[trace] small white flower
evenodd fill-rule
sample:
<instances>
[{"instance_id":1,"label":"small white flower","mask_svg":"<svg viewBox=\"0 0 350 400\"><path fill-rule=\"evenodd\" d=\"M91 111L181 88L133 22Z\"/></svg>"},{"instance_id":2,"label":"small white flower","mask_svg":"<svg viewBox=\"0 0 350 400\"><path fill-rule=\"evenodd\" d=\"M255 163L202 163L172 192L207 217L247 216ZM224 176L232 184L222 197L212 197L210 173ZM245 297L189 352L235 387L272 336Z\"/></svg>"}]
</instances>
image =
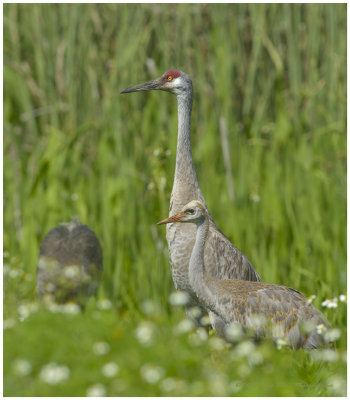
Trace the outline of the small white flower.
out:
<instances>
[{"instance_id":1,"label":"small white flower","mask_svg":"<svg viewBox=\"0 0 350 400\"><path fill-rule=\"evenodd\" d=\"M318 361L323 361L330 362L332 363L337 361L339 357L337 352L333 350L329 349L322 349L318 350L316 349L311 353L310 353L315 360Z\"/></svg>"},{"instance_id":2,"label":"small white flower","mask_svg":"<svg viewBox=\"0 0 350 400\"><path fill-rule=\"evenodd\" d=\"M86 396L89 397L102 397L106 396L107 391L104 385L100 383L96 383L96 384L89 386L86 391Z\"/></svg>"},{"instance_id":3,"label":"small white flower","mask_svg":"<svg viewBox=\"0 0 350 400\"><path fill-rule=\"evenodd\" d=\"M195 327L194 323L190 320L188 319L183 319L174 329L175 333L181 334L191 332Z\"/></svg>"},{"instance_id":4,"label":"small white flower","mask_svg":"<svg viewBox=\"0 0 350 400\"><path fill-rule=\"evenodd\" d=\"M190 299L190 295L186 292L182 291L178 291L170 294L169 299L170 304L174 306L182 306L186 305L189 301Z\"/></svg>"},{"instance_id":5,"label":"small white flower","mask_svg":"<svg viewBox=\"0 0 350 400\"><path fill-rule=\"evenodd\" d=\"M72 202L73 201L77 201L79 197L78 194L74 193L71 195Z\"/></svg>"},{"instance_id":6,"label":"small white flower","mask_svg":"<svg viewBox=\"0 0 350 400\"><path fill-rule=\"evenodd\" d=\"M211 374L209 378L209 384L212 396L219 397L227 396L228 392L228 379L226 374L216 372L216 373Z\"/></svg>"},{"instance_id":7,"label":"small white flower","mask_svg":"<svg viewBox=\"0 0 350 400\"><path fill-rule=\"evenodd\" d=\"M207 340L208 336L208 335L207 331L203 328L198 328L197 330L190 335L188 339L189 343L193 346L198 346L205 342Z\"/></svg>"},{"instance_id":8,"label":"small white flower","mask_svg":"<svg viewBox=\"0 0 350 400\"><path fill-rule=\"evenodd\" d=\"M166 185L166 178L164 177L160 177L159 182L159 188L160 190L164 190L164 189Z\"/></svg>"},{"instance_id":9,"label":"small white flower","mask_svg":"<svg viewBox=\"0 0 350 400\"><path fill-rule=\"evenodd\" d=\"M212 349L220 351L225 349L226 345L226 342L222 339L218 337L213 337L209 339L209 344Z\"/></svg>"},{"instance_id":10,"label":"small white flower","mask_svg":"<svg viewBox=\"0 0 350 400\"><path fill-rule=\"evenodd\" d=\"M41 380L50 385L55 385L67 380L68 380L70 373L70 371L68 367L64 365L60 365L54 362L48 364L43 367L42 368L40 372L39 377Z\"/></svg>"},{"instance_id":11,"label":"small white flower","mask_svg":"<svg viewBox=\"0 0 350 400\"><path fill-rule=\"evenodd\" d=\"M169 377L165 379L159 385L161 390L167 392L172 392L176 390L177 386L177 381L179 381L175 378Z\"/></svg>"},{"instance_id":12,"label":"small white flower","mask_svg":"<svg viewBox=\"0 0 350 400\"><path fill-rule=\"evenodd\" d=\"M16 320L13 318L9 318L11 319L4 320L3 323L3 328L4 330L7 329L13 328L16 324Z\"/></svg>"},{"instance_id":13,"label":"small white flower","mask_svg":"<svg viewBox=\"0 0 350 400\"><path fill-rule=\"evenodd\" d=\"M339 300L344 303L347 303L347 296L343 294L342 294L339 296Z\"/></svg>"},{"instance_id":14,"label":"small white flower","mask_svg":"<svg viewBox=\"0 0 350 400\"><path fill-rule=\"evenodd\" d=\"M246 340L237 345L237 346L234 351L235 354L240 357L246 357L255 352L255 347L254 343L248 340Z\"/></svg>"},{"instance_id":15,"label":"small white flower","mask_svg":"<svg viewBox=\"0 0 350 400\"><path fill-rule=\"evenodd\" d=\"M155 327L153 323L146 321L145 321L140 323L140 324L135 331L135 335L138 340L142 345L146 347L152 345L152 344L154 340Z\"/></svg>"},{"instance_id":16,"label":"small white flower","mask_svg":"<svg viewBox=\"0 0 350 400\"><path fill-rule=\"evenodd\" d=\"M199 320L198 319L202 314L202 312L200 308L196 306L189 308L187 312L190 317L195 320Z\"/></svg>"},{"instance_id":17,"label":"small white flower","mask_svg":"<svg viewBox=\"0 0 350 400\"><path fill-rule=\"evenodd\" d=\"M81 270L79 266L77 265L71 265L66 267L63 269L63 273L67 279L72 279L80 277L81 273Z\"/></svg>"},{"instance_id":18,"label":"small white flower","mask_svg":"<svg viewBox=\"0 0 350 400\"><path fill-rule=\"evenodd\" d=\"M314 295L312 295L308 297L307 298L307 304L311 304L312 302L316 297L316 295L312 294Z\"/></svg>"},{"instance_id":19,"label":"small white flower","mask_svg":"<svg viewBox=\"0 0 350 400\"><path fill-rule=\"evenodd\" d=\"M96 344L95 342L92 349L93 351L96 355L103 355L107 354L110 350L110 345L106 342L96 342Z\"/></svg>"},{"instance_id":20,"label":"small white flower","mask_svg":"<svg viewBox=\"0 0 350 400\"><path fill-rule=\"evenodd\" d=\"M164 368L160 366L155 366L150 364L146 364L141 367L140 372L142 379L146 382L150 384L154 384L158 382L161 378L162 379L165 374L165 370Z\"/></svg>"},{"instance_id":21,"label":"small white flower","mask_svg":"<svg viewBox=\"0 0 350 400\"><path fill-rule=\"evenodd\" d=\"M228 341L232 342L236 342L240 340L244 337L244 333L243 329L241 325L237 323L230 323L225 329L225 336Z\"/></svg>"},{"instance_id":22,"label":"small white flower","mask_svg":"<svg viewBox=\"0 0 350 400\"><path fill-rule=\"evenodd\" d=\"M265 316L261 314L255 314L257 315L252 315L250 319L251 321L252 327L255 329L260 329L267 325L267 320Z\"/></svg>"},{"instance_id":23,"label":"small white flower","mask_svg":"<svg viewBox=\"0 0 350 400\"><path fill-rule=\"evenodd\" d=\"M276 345L278 350L280 350L284 347L288 345L288 341L287 338L278 338L276 341Z\"/></svg>"},{"instance_id":24,"label":"small white flower","mask_svg":"<svg viewBox=\"0 0 350 400\"><path fill-rule=\"evenodd\" d=\"M347 387L346 381L343 377L337 376L331 376L327 381L330 393L335 396L344 397L346 397Z\"/></svg>"},{"instance_id":25,"label":"small white flower","mask_svg":"<svg viewBox=\"0 0 350 400\"><path fill-rule=\"evenodd\" d=\"M211 325L211 323L209 315L204 315L200 320L200 324L203 326L207 326Z\"/></svg>"},{"instance_id":26,"label":"small white flower","mask_svg":"<svg viewBox=\"0 0 350 400\"><path fill-rule=\"evenodd\" d=\"M323 307L332 308L337 308L338 304L338 299L336 298L332 298L334 299L328 299L324 300L321 304Z\"/></svg>"},{"instance_id":27,"label":"small white flower","mask_svg":"<svg viewBox=\"0 0 350 400\"><path fill-rule=\"evenodd\" d=\"M326 341L329 342L333 342L339 339L341 335L341 331L339 329L333 328L335 329L330 329L326 332L324 336Z\"/></svg>"},{"instance_id":28,"label":"small white flower","mask_svg":"<svg viewBox=\"0 0 350 400\"><path fill-rule=\"evenodd\" d=\"M74 315L79 314L81 310L79 305L75 303L71 302L70 302L63 304L61 308L61 311L66 314L70 314Z\"/></svg>"},{"instance_id":29,"label":"small white flower","mask_svg":"<svg viewBox=\"0 0 350 400\"><path fill-rule=\"evenodd\" d=\"M327 329L325 325L324 324L320 324L316 326L316 330L318 334L322 335L322 334L326 333Z\"/></svg>"},{"instance_id":30,"label":"small white flower","mask_svg":"<svg viewBox=\"0 0 350 400\"><path fill-rule=\"evenodd\" d=\"M27 304L21 304L18 308L19 315L19 319L21 322L28 318L30 314L37 311L39 307L38 308L38 304L34 303L29 303Z\"/></svg>"},{"instance_id":31,"label":"small white flower","mask_svg":"<svg viewBox=\"0 0 350 400\"><path fill-rule=\"evenodd\" d=\"M107 310L112 308L112 303L109 299L103 298L104 299L99 299L97 303L97 307L101 310Z\"/></svg>"},{"instance_id":32,"label":"small white flower","mask_svg":"<svg viewBox=\"0 0 350 400\"><path fill-rule=\"evenodd\" d=\"M141 304L142 309L147 316L151 316L156 314L159 310L158 309L158 305L152 300L148 299L148 300L143 301L142 306Z\"/></svg>"},{"instance_id":33,"label":"small white flower","mask_svg":"<svg viewBox=\"0 0 350 400\"><path fill-rule=\"evenodd\" d=\"M119 366L114 362L109 362L102 367L102 373L105 377L110 378L114 377L115 376L119 373Z\"/></svg>"},{"instance_id":34,"label":"small white flower","mask_svg":"<svg viewBox=\"0 0 350 400\"><path fill-rule=\"evenodd\" d=\"M154 149L153 154L156 158L157 157L160 155L160 150L161 149L158 148Z\"/></svg>"},{"instance_id":35,"label":"small white flower","mask_svg":"<svg viewBox=\"0 0 350 400\"><path fill-rule=\"evenodd\" d=\"M14 371L17 375L24 376L26 376L30 374L32 370L32 367L30 362L26 360L22 359L15 359L12 364L12 367Z\"/></svg>"}]
</instances>

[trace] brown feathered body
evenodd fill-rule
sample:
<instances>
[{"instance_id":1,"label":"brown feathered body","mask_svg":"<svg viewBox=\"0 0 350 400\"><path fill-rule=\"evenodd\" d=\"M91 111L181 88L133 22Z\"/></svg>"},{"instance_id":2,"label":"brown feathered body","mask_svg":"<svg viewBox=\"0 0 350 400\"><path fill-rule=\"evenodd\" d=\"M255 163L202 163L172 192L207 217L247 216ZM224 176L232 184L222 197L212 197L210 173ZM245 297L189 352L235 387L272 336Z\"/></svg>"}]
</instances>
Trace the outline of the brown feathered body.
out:
<instances>
[{"instance_id":1,"label":"brown feathered body","mask_svg":"<svg viewBox=\"0 0 350 400\"><path fill-rule=\"evenodd\" d=\"M37 269L37 290L41 297L49 299L58 303L63 303L72 300L83 306L89 297L93 295L97 289L101 276L103 268L103 262L101 245L95 233L88 226L81 224L76 218L72 222L66 223L49 231L41 243Z\"/></svg>"}]
</instances>

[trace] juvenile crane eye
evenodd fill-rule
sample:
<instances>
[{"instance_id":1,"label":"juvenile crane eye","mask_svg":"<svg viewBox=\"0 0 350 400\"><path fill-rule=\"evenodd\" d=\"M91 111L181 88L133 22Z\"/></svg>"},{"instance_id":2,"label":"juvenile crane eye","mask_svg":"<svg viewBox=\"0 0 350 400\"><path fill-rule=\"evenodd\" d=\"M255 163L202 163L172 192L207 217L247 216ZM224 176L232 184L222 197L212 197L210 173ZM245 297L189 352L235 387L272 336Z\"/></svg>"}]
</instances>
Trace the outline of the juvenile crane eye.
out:
<instances>
[{"instance_id":1,"label":"juvenile crane eye","mask_svg":"<svg viewBox=\"0 0 350 400\"><path fill-rule=\"evenodd\" d=\"M169 82L170 81L174 79L173 78L170 74L167 78Z\"/></svg>"},{"instance_id":2,"label":"juvenile crane eye","mask_svg":"<svg viewBox=\"0 0 350 400\"><path fill-rule=\"evenodd\" d=\"M194 214L194 209L188 209L187 212L188 213L190 214Z\"/></svg>"}]
</instances>

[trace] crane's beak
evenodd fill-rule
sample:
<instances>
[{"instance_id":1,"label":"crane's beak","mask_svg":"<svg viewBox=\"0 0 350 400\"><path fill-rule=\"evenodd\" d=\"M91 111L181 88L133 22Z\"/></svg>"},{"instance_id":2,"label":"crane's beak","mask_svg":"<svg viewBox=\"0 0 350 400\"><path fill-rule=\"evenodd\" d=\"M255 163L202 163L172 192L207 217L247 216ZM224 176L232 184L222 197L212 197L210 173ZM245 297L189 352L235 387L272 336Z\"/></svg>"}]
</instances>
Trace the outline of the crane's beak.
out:
<instances>
[{"instance_id":1,"label":"crane's beak","mask_svg":"<svg viewBox=\"0 0 350 400\"><path fill-rule=\"evenodd\" d=\"M157 223L157 225L165 224L170 223L176 222L180 222L185 215L182 211L179 212Z\"/></svg>"},{"instance_id":2,"label":"crane's beak","mask_svg":"<svg viewBox=\"0 0 350 400\"><path fill-rule=\"evenodd\" d=\"M142 91L155 90L161 90L163 85L163 81L159 78L154 80L141 84L131 87L125 89L120 92L122 94L126 93Z\"/></svg>"}]
</instances>

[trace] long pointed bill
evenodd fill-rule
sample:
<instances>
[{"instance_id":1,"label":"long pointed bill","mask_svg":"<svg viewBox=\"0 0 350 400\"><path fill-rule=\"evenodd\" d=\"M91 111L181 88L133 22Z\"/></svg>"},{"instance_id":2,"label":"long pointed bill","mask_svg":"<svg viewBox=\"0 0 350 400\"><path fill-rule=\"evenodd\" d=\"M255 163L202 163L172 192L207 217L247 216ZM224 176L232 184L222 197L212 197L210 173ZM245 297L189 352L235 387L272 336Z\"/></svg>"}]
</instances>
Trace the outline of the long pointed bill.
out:
<instances>
[{"instance_id":1,"label":"long pointed bill","mask_svg":"<svg viewBox=\"0 0 350 400\"><path fill-rule=\"evenodd\" d=\"M181 211L176 214L173 215L168 218L161 221L156 224L158 225L170 223L176 222L180 222L181 220L185 215L182 211Z\"/></svg>"},{"instance_id":2,"label":"long pointed bill","mask_svg":"<svg viewBox=\"0 0 350 400\"><path fill-rule=\"evenodd\" d=\"M141 84L131 87L125 89L120 92L122 94L126 93L142 91L155 90L159 90L161 87L163 83L160 79L157 79Z\"/></svg>"}]
</instances>

